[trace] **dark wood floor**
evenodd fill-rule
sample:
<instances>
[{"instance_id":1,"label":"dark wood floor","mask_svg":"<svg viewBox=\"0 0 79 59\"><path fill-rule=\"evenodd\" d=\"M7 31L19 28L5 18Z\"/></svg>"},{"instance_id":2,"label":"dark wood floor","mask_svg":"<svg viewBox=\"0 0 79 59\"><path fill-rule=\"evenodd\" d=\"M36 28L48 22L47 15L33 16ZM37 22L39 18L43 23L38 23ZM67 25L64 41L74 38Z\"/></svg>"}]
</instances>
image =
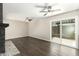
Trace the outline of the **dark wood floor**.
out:
<instances>
[{"instance_id":1,"label":"dark wood floor","mask_svg":"<svg viewBox=\"0 0 79 59\"><path fill-rule=\"evenodd\" d=\"M16 56L78 56L79 54L79 50L77 49L75 49L65 46L54 43L49 42L41 40L35 38L29 37L25 37L21 38L13 39L12 41L18 49L20 52L21 53Z\"/></svg>"}]
</instances>

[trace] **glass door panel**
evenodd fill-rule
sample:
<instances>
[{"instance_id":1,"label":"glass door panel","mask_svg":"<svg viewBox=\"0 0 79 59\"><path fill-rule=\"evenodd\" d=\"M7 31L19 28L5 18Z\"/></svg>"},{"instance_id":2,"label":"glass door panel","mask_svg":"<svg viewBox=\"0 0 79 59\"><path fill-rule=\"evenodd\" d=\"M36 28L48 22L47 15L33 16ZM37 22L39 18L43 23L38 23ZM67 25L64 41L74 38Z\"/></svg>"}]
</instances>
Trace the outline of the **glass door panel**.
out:
<instances>
[{"instance_id":1,"label":"glass door panel","mask_svg":"<svg viewBox=\"0 0 79 59\"><path fill-rule=\"evenodd\" d=\"M75 46L75 19L71 19L69 20L62 20L62 35L61 33L62 37L62 44L73 47Z\"/></svg>"},{"instance_id":2,"label":"glass door panel","mask_svg":"<svg viewBox=\"0 0 79 59\"><path fill-rule=\"evenodd\" d=\"M61 43L60 36L60 21L55 21L53 22L52 23L52 38L53 42L61 44L59 43Z\"/></svg>"}]
</instances>

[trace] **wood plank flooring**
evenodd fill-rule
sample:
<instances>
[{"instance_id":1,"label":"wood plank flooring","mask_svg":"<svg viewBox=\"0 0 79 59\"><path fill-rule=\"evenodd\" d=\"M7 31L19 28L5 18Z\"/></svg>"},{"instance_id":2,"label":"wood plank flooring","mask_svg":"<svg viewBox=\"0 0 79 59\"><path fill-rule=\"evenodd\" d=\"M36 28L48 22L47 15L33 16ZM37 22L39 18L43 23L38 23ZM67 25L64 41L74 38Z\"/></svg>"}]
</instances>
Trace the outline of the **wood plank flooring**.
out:
<instances>
[{"instance_id":1,"label":"wood plank flooring","mask_svg":"<svg viewBox=\"0 0 79 59\"><path fill-rule=\"evenodd\" d=\"M12 41L18 49L20 52L21 53L15 56L78 56L79 54L79 50L77 49L72 48L65 46L54 43L49 42L35 38L31 37L25 37L21 38L13 39Z\"/></svg>"}]
</instances>

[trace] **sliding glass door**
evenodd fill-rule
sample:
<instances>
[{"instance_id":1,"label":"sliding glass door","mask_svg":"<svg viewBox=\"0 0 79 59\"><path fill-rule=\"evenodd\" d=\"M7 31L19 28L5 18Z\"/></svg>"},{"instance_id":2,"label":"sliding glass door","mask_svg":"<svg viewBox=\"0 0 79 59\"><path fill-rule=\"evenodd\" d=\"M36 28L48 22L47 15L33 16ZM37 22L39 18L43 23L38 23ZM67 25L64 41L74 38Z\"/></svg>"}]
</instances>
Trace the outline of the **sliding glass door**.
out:
<instances>
[{"instance_id":1,"label":"sliding glass door","mask_svg":"<svg viewBox=\"0 0 79 59\"><path fill-rule=\"evenodd\" d=\"M75 47L76 46L75 35L75 19L68 19L68 20L54 21L52 23L52 38L53 42L60 44L66 45L71 47Z\"/></svg>"}]
</instances>

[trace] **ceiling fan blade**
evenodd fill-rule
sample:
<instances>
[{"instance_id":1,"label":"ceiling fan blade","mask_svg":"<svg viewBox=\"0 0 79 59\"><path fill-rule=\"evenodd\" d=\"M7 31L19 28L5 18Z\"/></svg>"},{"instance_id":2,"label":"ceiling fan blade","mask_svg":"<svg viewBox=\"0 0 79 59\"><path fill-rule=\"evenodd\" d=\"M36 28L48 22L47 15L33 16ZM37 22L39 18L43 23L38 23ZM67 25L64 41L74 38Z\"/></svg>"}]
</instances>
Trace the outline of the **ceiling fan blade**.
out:
<instances>
[{"instance_id":1,"label":"ceiling fan blade","mask_svg":"<svg viewBox=\"0 0 79 59\"><path fill-rule=\"evenodd\" d=\"M34 7L42 8L46 8L48 5L48 3L43 4L45 5L37 5Z\"/></svg>"},{"instance_id":2,"label":"ceiling fan blade","mask_svg":"<svg viewBox=\"0 0 79 59\"><path fill-rule=\"evenodd\" d=\"M36 5L35 7L41 8L45 8L45 6Z\"/></svg>"},{"instance_id":3,"label":"ceiling fan blade","mask_svg":"<svg viewBox=\"0 0 79 59\"><path fill-rule=\"evenodd\" d=\"M43 15L44 16L45 16L49 13L48 12Z\"/></svg>"},{"instance_id":4,"label":"ceiling fan blade","mask_svg":"<svg viewBox=\"0 0 79 59\"><path fill-rule=\"evenodd\" d=\"M41 10L42 11L46 10L46 9L46 7Z\"/></svg>"},{"instance_id":5,"label":"ceiling fan blade","mask_svg":"<svg viewBox=\"0 0 79 59\"><path fill-rule=\"evenodd\" d=\"M55 10L50 10L50 12L61 11L61 9L57 9Z\"/></svg>"},{"instance_id":6,"label":"ceiling fan blade","mask_svg":"<svg viewBox=\"0 0 79 59\"><path fill-rule=\"evenodd\" d=\"M48 15L47 14L47 13L43 15L44 16Z\"/></svg>"},{"instance_id":7,"label":"ceiling fan blade","mask_svg":"<svg viewBox=\"0 0 79 59\"><path fill-rule=\"evenodd\" d=\"M49 11L41 11L39 12L44 12L44 13Z\"/></svg>"},{"instance_id":8,"label":"ceiling fan blade","mask_svg":"<svg viewBox=\"0 0 79 59\"><path fill-rule=\"evenodd\" d=\"M47 9L48 5L48 3L45 3L44 8L40 11L43 11Z\"/></svg>"}]
</instances>

